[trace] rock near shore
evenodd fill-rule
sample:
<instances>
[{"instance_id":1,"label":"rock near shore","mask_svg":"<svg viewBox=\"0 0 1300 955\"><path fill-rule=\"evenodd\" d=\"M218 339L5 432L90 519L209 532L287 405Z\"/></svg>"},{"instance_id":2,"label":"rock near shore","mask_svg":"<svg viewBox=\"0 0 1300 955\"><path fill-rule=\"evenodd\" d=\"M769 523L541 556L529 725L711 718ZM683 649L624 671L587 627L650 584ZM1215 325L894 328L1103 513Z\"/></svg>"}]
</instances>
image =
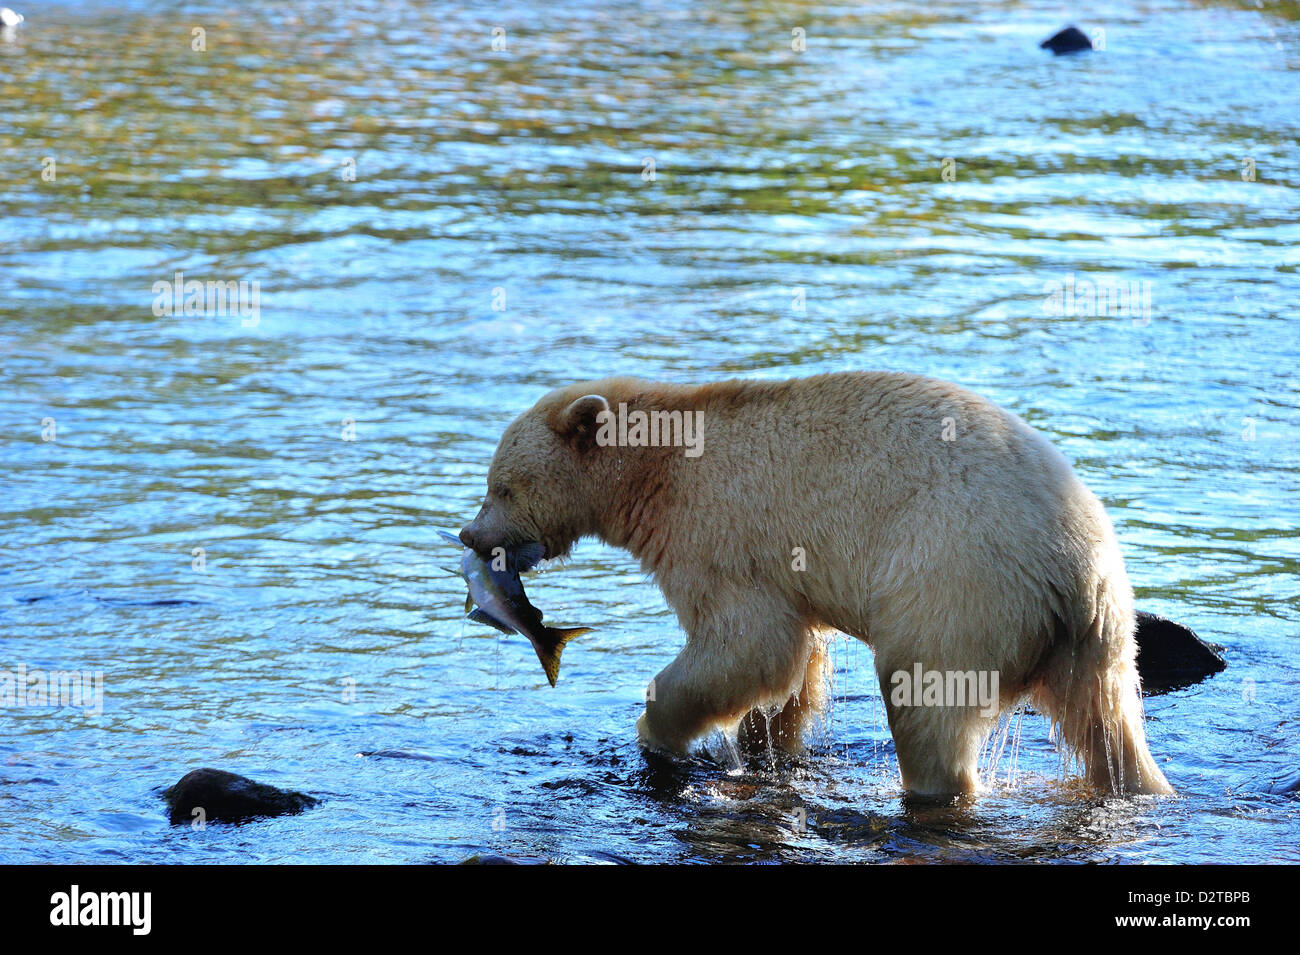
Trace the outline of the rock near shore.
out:
<instances>
[{"instance_id":1,"label":"rock near shore","mask_svg":"<svg viewBox=\"0 0 1300 955\"><path fill-rule=\"evenodd\" d=\"M1193 685L1225 669L1227 665L1218 648L1203 641L1190 629L1161 616L1139 611L1137 615L1137 629L1135 637L1138 646L1137 665L1144 695L1155 695Z\"/></svg>"},{"instance_id":2,"label":"rock near shore","mask_svg":"<svg viewBox=\"0 0 1300 955\"><path fill-rule=\"evenodd\" d=\"M169 819L172 825L188 824L195 821L240 823L256 818L295 814L318 804L319 800L303 793L283 790L222 770L202 768L190 772L162 794L170 810Z\"/></svg>"},{"instance_id":3,"label":"rock near shore","mask_svg":"<svg viewBox=\"0 0 1300 955\"><path fill-rule=\"evenodd\" d=\"M1054 55L1062 55L1092 50L1093 45L1089 37L1072 24L1039 44L1040 48L1051 50Z\"/></svg>"}]
</instances>

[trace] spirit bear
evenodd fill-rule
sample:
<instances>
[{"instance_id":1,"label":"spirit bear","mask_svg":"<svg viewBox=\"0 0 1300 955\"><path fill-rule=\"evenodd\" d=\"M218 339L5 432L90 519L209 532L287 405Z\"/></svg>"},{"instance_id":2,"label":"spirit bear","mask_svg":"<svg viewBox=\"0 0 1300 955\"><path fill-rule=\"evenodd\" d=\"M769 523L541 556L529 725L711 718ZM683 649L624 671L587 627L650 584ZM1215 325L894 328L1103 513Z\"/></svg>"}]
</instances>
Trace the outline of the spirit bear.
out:
<instances>
[{"instance_id":1,"label":"spirit bear","mask_svg":"<svg viewBox=\"0 0 1300 955\"><path fill-rule=\"evenodd\" d=\"M951 383L905 373L836 373L786 381L725 381L692 387L621 378L570 385L551 392L507 427L491 464L486 499L460 540L482 554L539 541L547 558L564 556L578 539L592 536L631 552L659 585L689 638L678 657L657 675L636 732L643 747L679 754L713 729L737 730L743 743L796 750L826 701L825 630L839 630L871 646L905 789L938 797L978 790L978 756L1000 713L1027 698L1052 720L1056 737L1099 789L1127 793L1172 793L1146 746L1137 672L1133 596L1109 519L1062 455L1018 417ZM953 674L997 691L993 701L952 698ZM938 674L939 685L904 686L920 674Z\"/></svg>"}]
</instances>

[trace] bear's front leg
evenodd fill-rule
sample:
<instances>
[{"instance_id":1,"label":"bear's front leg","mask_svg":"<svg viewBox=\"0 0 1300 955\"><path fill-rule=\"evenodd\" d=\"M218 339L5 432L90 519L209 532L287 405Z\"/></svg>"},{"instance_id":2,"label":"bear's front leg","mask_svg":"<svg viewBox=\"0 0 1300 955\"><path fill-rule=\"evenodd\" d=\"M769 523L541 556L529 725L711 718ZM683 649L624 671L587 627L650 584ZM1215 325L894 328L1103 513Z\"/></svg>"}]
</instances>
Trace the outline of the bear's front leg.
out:
<instances>
[{"instance_id":1,"label":"bear's front leg","mask_svg":"<svg viewBox=\"0 0 1300 955\"><path fill-rule=\"evenodd\" d=\"M716 729L730 730L755 708L781 708L802 689L814 643L806 623L791 608L752 589L736 601L719 607L715 594L706 613L698 606L689 618L688 643L675 660L655 677L647 693L646 710L637 723L638 741L645 747L683 755L693 741Z\"/></svg>"}]
</instances>

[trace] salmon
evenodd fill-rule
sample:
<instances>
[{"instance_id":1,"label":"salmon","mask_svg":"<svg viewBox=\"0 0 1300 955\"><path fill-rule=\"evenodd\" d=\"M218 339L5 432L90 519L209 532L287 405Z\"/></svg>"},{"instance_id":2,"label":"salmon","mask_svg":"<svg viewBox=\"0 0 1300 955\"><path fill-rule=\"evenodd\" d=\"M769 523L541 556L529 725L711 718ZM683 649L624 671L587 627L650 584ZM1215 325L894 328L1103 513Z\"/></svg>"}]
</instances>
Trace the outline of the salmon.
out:
<instances>
[{"instance_id":1,"label":"salmon","mask_svg":"<svg viewBox=\"0 0 1300 955\"><path fill-rule=\"evenodd\" d=\"M589 627L554 628L543 625L541 612L528 601L520 575L533 567L543 558L542 544L528 544L500 559L486 560L471 548L465 548L458 538L444 531L438 531L442 536L463 550L459 572L469 585L466 607L468 618L487 625L507 634L518 633L527 637L535 651L551 686L556 686L562 650L570 639L592 631ZM504 562L504 567L493 566Z\"/></svg>"}]
</instances>

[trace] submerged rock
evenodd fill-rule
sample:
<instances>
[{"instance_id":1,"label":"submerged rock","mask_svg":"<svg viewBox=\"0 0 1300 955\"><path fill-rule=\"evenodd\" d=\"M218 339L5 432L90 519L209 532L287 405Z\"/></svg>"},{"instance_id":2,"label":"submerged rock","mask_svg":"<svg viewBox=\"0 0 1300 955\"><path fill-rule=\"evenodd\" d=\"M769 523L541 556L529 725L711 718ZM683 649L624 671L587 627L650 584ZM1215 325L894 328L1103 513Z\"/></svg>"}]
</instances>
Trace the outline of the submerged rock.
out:
<instances>
[{"instance_id":1,"label":"submerged rock","mask_svg":"<svg viewBox=\"0 0 1300 955\"><path fill-rule=\"evenodd\" d=\"M170 809L169 821L174 825L191 823L197 818L205 821L242 822L259 817L268 817L298 813L317 804L319 800L302 793L283 790L229 772L208 768L193 770L162 794ZM200 815L195 814L194 809L202 810Z\"/></svg>"},{"instance_id":2,"label":"submerged rock","mask_svg":"<svg viewBox=\"0 0 1300 955\"><path fill-rule=\"evenodd\" d=\"M1300 796L1300 772L1294 772L1290 774L1266 780L1262 786L1263 791L1272 794L1294 796Z\"/></svg>"},{"instance_id":3,"label":"submerged rock","mask_svg":"<svg viewBox=\"0 0 1300 955\"><path fill-rule=\"evenodd\" d=\"M1056 55L1060 55L1094 49L1088 36L1072 24L1040 43L1040 48L1049 49Z\"/></svg>"},{"instance_id":4,"label":"submerged rock","mask_svg":"<svg viewBox=\"0 0 1300 955\"><path fill-rule=\"evenodd\" d=\"M549 859L533 857L512 857L494 854L486 854L479 853L470 856L462 860L458 865L546 865L551 864Z\"/></svg>"},{"instance_id":5,"label":"submerged rock","mask_svg":"<svg viewBox=\"0 0 1300 955\"><path fill-rule=\"evenodd\" d=\"M361 751L355 755L364 758L395 758L437 762L437 757L421 753L388 749L383 750Z\"/></svg>"},{"instance_id":6,"label":"submerged rock","mask_svg":"<svg viewBox=\"0 0 1300 955\"><path fill-rule=\"evenodd\" d=\"M1138 611L1136 638L1138 646L1137 665L1144 695L1154 695L1193 685L1225 669L1227 665L1217 648L1204 642L1190 629L1158 615Z\"/></svg>"}]
</instances>

